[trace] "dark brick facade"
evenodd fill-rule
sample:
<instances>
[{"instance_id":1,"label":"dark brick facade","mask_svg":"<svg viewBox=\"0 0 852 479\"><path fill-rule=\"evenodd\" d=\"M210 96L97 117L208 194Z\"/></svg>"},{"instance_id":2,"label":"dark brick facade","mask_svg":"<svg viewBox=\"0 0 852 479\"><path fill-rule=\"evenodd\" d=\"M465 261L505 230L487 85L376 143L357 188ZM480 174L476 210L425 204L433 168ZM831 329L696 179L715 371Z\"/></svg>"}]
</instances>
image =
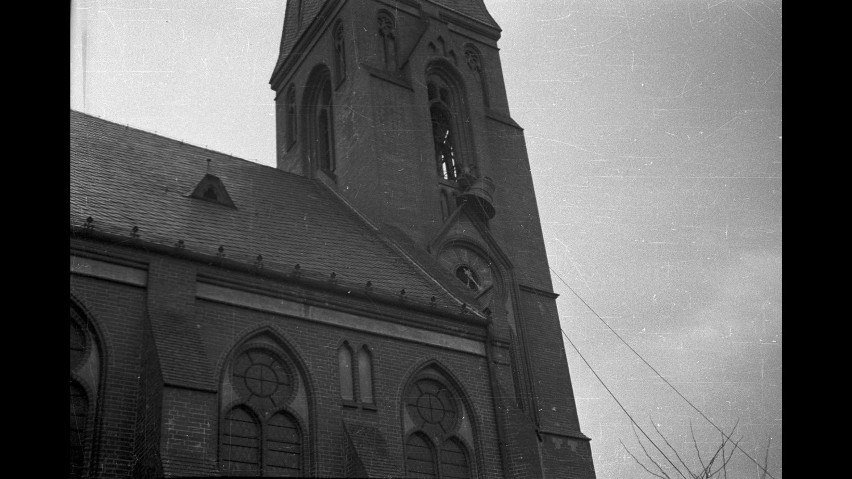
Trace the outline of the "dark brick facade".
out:
<instances>
[{"instance_id":1,"label":"dark brick facade","mask_svg":"<svg viewBox=\"0 0 852 479\"><path fill-rule=\"evenodd\" d=\"M242 466L269 474L289 471L308 476L400 477L418 460L428 470L466 470L471 477L594 477L589 439L580 432L522 130L510 117L497 46L500 32L480 1L353 0L332 2L289 1L281 54L270 84L276 92L278 170L72 113L71 294L97 336L101 368L86 446L85 477L157 477L214 476ZM456 160L467 176L438 181L427 76L451 85ZM373 403L342 399L339 349L343 343L370 351ZM210 158L231 205L189 194L203 176L202 161ZM392 11L395 58L389 62L376 16ZM405 393L423 378L440 383L443 396L422 391L415 408ZM335 168L325 172L317 167L317 145L331 138ZM477 198L470 183L488 176L498 188ZM330 106L319 100L316 78L331 78ZM291 116L287 97L295 89L295 142L288 141ZM337 59L333 32L342 27L345 60ZM442 212L440 190L464 199ZM406 443L421 433L428 455ZM457 414L438 428L424 419ZM266 351L272 362L242 354L249 350ZM327 125L318 120L324 110L333 113ZM489 217L480 198L497 211ZM292 16L301 3L301 22Z\"/></svg>"}]
</instances>

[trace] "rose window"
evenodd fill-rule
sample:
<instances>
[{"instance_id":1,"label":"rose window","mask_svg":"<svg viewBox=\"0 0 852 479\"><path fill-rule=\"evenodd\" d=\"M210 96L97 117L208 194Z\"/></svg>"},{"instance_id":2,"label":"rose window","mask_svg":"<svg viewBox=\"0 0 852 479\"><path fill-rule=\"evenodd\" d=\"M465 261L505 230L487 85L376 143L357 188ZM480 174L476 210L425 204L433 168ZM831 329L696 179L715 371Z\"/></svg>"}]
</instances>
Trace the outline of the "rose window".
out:
<instances>
[{"instance_id":1,"label":"rose window","mask_svg":"<svg viewBox=\"0 0 852 479\"><path fill-rule=\"evenodd\" d=\"M235 388L245 400L262 409L271 409L282 406L290 397L294 387L291 374L287 365L279 358L262 349L251 349L244 352L238 357L233 370L233 380Z\"/></svg>"},{"instance_id":2,"label":"rose window","mask_svg":"<svg viewBox=\"0 0 852 479\"><path fill-rule=\"evenodd\" d=\"M424 430L434 434L450 433L455 428L458 416L458 409L456 401L451 392L439 382L429 379L422 379L412 384L406 394L406 404L408 412L414 421Z\"/></svg>"}]
</instances>

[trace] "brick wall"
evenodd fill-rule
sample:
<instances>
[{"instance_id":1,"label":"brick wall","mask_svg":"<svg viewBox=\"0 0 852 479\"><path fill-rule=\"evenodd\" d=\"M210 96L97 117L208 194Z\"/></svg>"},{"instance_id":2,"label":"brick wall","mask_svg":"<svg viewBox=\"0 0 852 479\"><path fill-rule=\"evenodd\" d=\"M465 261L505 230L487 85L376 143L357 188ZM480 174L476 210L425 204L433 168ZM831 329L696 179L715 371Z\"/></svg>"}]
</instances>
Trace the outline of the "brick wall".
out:
<instances>
[{"instance_id":1,"label":"brick wall","mask_svg":"<svg viewBox=\"0 0 852 479\"><path fill-rule=\"evenodd\" d=\"M315 474L323 476L340 476L344 474L344 438L341 426L343 420L371 424L382 431L396 468L392 473L402 474L402 426L400 422L400 399L404 383L419 364L434 358L452 372L463 386L475 415L479 444L477 448L478 466L489 477L502 477L496 428L485 359L467 354L309 322L295 318L283 317L205 301L198 301L198 315L202 335L212 356L222 358L249 332L265 327L284 337L292 345L293 353L304 363L312 393L314 426L316 433ZM374 393L376 410L343 406L340 398L337 349L344 339L357 350L363 344L368 345L373 353Z\"/></svg>"},{"instance_id":2,"label":"brick wall","mask_svg":"<svg viewBox=\"0 0 852 479\"><path fill-rule=\"evenodd\" d=\"M145 293L143 289L86 277L71 276L70 292L91 314L90 319L102 333L101 341L104 346L104 382L99 399L100 428L96 442L96 455L91 469L96 477L126 477L130 475L137 458L134 445L139 387L139 366L142 338L140 326L145 315Z\"/></svg>"}]
</instances>

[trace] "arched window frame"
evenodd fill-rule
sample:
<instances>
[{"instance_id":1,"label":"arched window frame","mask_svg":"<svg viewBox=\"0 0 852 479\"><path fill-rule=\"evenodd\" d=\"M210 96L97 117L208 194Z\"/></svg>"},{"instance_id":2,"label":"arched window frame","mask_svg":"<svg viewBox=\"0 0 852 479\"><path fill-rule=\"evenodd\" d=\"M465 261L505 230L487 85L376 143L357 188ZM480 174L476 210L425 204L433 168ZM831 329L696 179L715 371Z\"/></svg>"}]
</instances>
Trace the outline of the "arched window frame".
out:
<instances>
[{"instance_id":1,"label":"arched window frame","mask_svg":"<svg viewBox=\"0 0 852 479\"><path fill-rule=\"evenodd\" d=\"M371 406L375 404L375 399L373 359L372 353L366 345L362 345L358 350L356 359L357 369L358 398L361 405L365 407Z\"/></svg>"},{"instance_id":2,"label":"arched window frame","mask_svg":"<svg viewBox=\"0 0 852 479\"><path fill-rule=\"evenodd\" d=\"M341 399L343 405L349 407L358 407L368 410L377 410L375 403L375 382L373 360L373 351L365 344L354 350L348 341L343 341L338 348L338 363L339 367ZM350 386L352 391L351 399L345 394ZM347 362L349 367L344 367Z\"/></svg>"},{"instance_id":3,"label":"arched window frame","mask_svg":"<svg viewBox=\"0 0 852 479\"><path fill-rule=\"evenodd\" d=\"M100 409L101 405L100 396L105 370L106 361L103 356L105 351L101 342L99 333L90 313L78 302L72 297L70 303L70 320L72 327L76 327L82 333L84 344L83 352L76 362L70 364L70 375L69 380L71 388L77 387L83 394L83 399L86 405L85 417L83 423L77 425L82 441L82 457L79 466L79 476L74 474L73 469L70 477L89 477L93 466L97 462L100 422ZM97 370L95 375L90 374L92 370ZM73 468L73 463L68 465Z\"/></svg>"},{"instance_id":4,"label":"arched window frame","mask_svg":"<svg viewBox=\"0 0 852 479\"><path fill-rule=\"evenodd\" d=\"M317 171L322 171L336 182L336 162L334 132L333 94L331 84L331 74L327 65L321 64L315 67L309 76L306 85L302 111L307 159L309 169L312 175Z\"/></svg>"},{"instance_id":5,"label":"arched window frame","mask_svg":"<svg viewBox=\"0 0 852 479\"><path fill-rule=\"evenodd\" d=\"M342 20L338 20L335 25L333 31L332 40L335 76L335 88L339 87L342 82L346 79L347 69L345 32Z\"/></svg>"},{"instance_id":6,"label":"arched window frame","mask_svg":"<svg viewBox=\"0 0 852 479\"><path fill-rule=\"evenodd\" d=\"M300 374L290 358L284 352L265 343L257 342L247 342L235 349L223 373L231 378L230 387L235 391L239 390L233 380L235 366L244 353L257 351L267 355L282 363L289 374L293 389L284 396L284 400L270 408L265 408L236 392L234 399L220 409L218 452L220 470L224 470L226 463L224 456L225 450L224 440L227 435L225 428L227 415L237 409L243 409L252 417L259 430L258 455L258 476L270 475L270 468L278 467L272 463L273 454L269 451L278 452L270 449L270 444L273 440L271 431L276 425L271 423L280 416L291 422L297 432L298 441L297 446L299 461L295 474L300 477L307 474L309 465L308 444L305 426L302 419L290 407L300 387L304 387L299 379Z\"/></svg>"},{"instance_id":7,"label":"arched window frame","mask_svg":"<svg viewBox=\"0 0 852 479\"><path fill-rule=\"evenodd\" d=\"M347 342L343 342L338 349L338 359L340 382L340 397L345 405L355 406L355 364L353 351Z\"/></svg>"},{"instance_id":8,"label":"arched window frame","mask_svg":"<svg viewBox=\"0 0 852 479\"><path fill-rule=\"evenodd\" d=\"M468 477L476 477L480 466L477 464L473 442L476 428L470 407L459 388L438 368L433 365L427 365L411 376L403 388L402 393L401 409L403 430L403 444L406 475L412 469L417 469L409 464L411 439L416 436L427 445L431 456L435 478L458 477L447 470L453 465L447 465L445 451L449 443L455 446L463 455ZM412 408L413 391L417 391L424 396L434 393L428 387L421 389L419 385L421 381L439 385L439 393L433 397L444 397L440 402L451 401L455 408L455 417L448 427L439 422L437 427L433 424L427 426L424 418L413 418L411 414L406 418L406 408ZM420 410L419 397L415 402ZM465 429L468 433L461 433ZM470 436L467 440L464 435Z\"/></svg>"},{"instance_id":9,"label":"arched window frame","mask_svg":"<svg viewBox=\"0 0 852 479\"><path fill-rule=\"evenodd\" d=\"M380 58L385 69L389 71L396 71L398 58L396 23L392 14L385 10L379 10L377 14L379 49Z\"/></svg>"},{"instance_id":10,"label":"arched window frame","mask_svg":"<svg viewBox=\"0 0 852 479\"><path fill-rule=\"evenodd\" d=\"M436 170L439 179L453 184L464 174L470 172L476 165L475 154L470 127L471 120L466 100L467 94L460 74L447 60L433 60L426 68L427 99L429 107L432 137L434 148Z\"/></svg>"}]
</instances>

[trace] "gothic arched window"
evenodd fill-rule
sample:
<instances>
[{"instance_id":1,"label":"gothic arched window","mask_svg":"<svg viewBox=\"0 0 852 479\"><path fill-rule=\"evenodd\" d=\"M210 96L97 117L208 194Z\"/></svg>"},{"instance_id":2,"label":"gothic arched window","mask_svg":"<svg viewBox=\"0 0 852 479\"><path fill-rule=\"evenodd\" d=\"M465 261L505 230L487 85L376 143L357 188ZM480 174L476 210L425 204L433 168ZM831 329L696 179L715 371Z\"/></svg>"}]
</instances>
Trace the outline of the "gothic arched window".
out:
<instances>
[{"instance_id":1,"label":"gothic arched window","mask_svg":"<svg viewBox=\"0 0 852 479\"><path fill-rule=\"evenodd\" d=\"M239 349L227 371L223 388L227 400L220 423L219 446L220 468L226 473L244 475L302 476L304 472L304 455L302 430L297 419L289 410L299 387L299 381L292 365L278 352L263 345L253 344Z\"/></svg>"},{"instance_id":2,"label":"gothic arched window","mask_svg":"<svg viewBox=\"0 0 852 479\"><path fill-rule=\"evenodd\" d=\"M427 477L445 479L467 478L473 476L471 456L466 445L473 443L471 418L458 395L453 391L433 368L429 368L413 379L405 389L403 401L403 422L405 426L405 469L407 477Z\"/></svg>"},{"instance_id":3,"label":"gothic arched window","mask_svg":"<svg viewBox=\"0 0 852 479\"><path fill-rule=\"evenodd\" d=\"M285 133L285 144L288 149L296 142L297 134L297 111L295 91L295 87L291 85L288 90L285 97L286 120Z\"/></svg>"},{"instance_id":4,"label":"gothic arched window","mask_svg":"<svg viewBox=\"0 0 852 479\"><path fill-rule=\"evenodd\" d=\"M393 71L397 70L397 58L396 27L394 19L389 12L384 11L380 11L377 16L379 40L380 40L380 53L383 64L386 70Z\"/></svg>"},{"instance_id":5,"label":"gothic arched window","mask_svg":"<svg viewBox=\"0 0 852 479\"><path fill-rule=\"evenodd\" d=\"M77 307L72 300L70 308L70 407L69 470L71 478L88 477L92 459L94 439L97 429L94 415L99 400L101 359L100 350L95 332L81 308Z\"/></svg>"},{"instance_id":6,"label":"gothic arched window","mask_svg":"<svg viewBox=\"0 0 852 479\"><path fill-rule=\"evenodd\" d=\"M333 31L334 62L336 79L336 85L338 85L346 78L346 58L344 30L343 23L339 20Z\"/></svg>"},{"instance_id":7,"label":"gothic arched window","mask_svg":"<svg viewBox=\"0 0 852 479\"><path fill-rule=\"evenodd\" d=\"M308 80L306 89L305 110L306 130L309 162L312 168L320 169L329 173L333 173L336 167L334 148L334 139L333 134L334 122L332 102L331 75L327 67L321 66L314 69Z\"/></svg>"},{"instance_id":8,"label":"gothic arched window","mask_svg":"<svg viewBox=\"0 0 852 479\"><path fill-rule=\"evenodd\" d=\"M338 350L338 356L341 398L345 401L354 401L354 386L353 379L354 373L352 352L348 344L344 343Z\"/></svg>"},{"instance_id":9,"label":"gothic arched window","mask_svg":"<svg viewBox=\"0 0 852 479\"><path fill-rule=\"evenodd\" d=\"M440 179L455 181L473 166L473 150L470 145L469 122L463 87L457 72L447 64L434 63L427 69L426 84L437 173Z\"/></svg>"},{"instance_id":10,"label":"gothic arched window","mask_svg":"<svg viewBox=\"0 0 852 479\"><path fill-rule=\"evenodd\" d=\"M359 399L361 403L371 404L374 402L373 393L373 379L372 356L366 346L362 346L358 351L357 355L359 394Z\"/></svg>"}]
</instances>

